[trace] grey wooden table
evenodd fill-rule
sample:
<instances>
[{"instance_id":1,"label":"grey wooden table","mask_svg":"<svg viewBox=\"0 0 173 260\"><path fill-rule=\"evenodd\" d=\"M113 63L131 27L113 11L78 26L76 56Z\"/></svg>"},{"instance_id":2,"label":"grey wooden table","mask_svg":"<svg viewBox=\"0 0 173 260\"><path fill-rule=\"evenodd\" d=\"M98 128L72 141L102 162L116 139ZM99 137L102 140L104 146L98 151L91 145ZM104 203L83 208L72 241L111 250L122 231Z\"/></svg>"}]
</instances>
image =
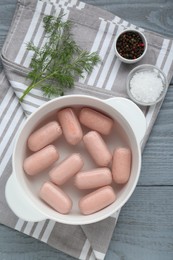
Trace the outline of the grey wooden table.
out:
<instances>
[{"instance_id":1,"label":"grey wooden table","mask_svg":"<svg viewBox=\"0 0 173 260\"><path fill-rule=\"evenodd\" d=\"M158 117L144 151L143 156L142 170L138 185L134 193L126 205L123 207L106 256L105 260L173 260L173 84L169 89ZM173 37L173 0L85 0L85 2L102 7L135 24L145 28L162 34L169 37ZM0 224L0 260L11 260L15 259L19 260L40 259L75 259L23 234L10 229ZM0 49L1 49L7 33L15 10L16 0L0 0Z\"/></svg>"}]
</instances>

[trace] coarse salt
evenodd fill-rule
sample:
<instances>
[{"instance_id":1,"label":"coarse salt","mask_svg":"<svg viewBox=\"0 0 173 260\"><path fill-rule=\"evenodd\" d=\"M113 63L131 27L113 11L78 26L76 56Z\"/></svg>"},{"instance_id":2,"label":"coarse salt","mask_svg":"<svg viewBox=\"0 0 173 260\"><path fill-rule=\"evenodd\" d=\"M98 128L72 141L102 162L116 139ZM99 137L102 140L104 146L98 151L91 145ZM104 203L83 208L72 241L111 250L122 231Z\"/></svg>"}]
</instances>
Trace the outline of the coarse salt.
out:
<instances>
[{"instance_id":1,"label":"coarse salt","mask_svg":"<svg viewBox=\"0 0 173 260\"><path fill-rule=\"evenodd\" d=\"M130 82L130 90L135 99L138 101L146 103L155 102L159 97L164 88L162 80L155 71L141 71L141 72L137 72L132 78Z\"/></svg>"}]
</instances>

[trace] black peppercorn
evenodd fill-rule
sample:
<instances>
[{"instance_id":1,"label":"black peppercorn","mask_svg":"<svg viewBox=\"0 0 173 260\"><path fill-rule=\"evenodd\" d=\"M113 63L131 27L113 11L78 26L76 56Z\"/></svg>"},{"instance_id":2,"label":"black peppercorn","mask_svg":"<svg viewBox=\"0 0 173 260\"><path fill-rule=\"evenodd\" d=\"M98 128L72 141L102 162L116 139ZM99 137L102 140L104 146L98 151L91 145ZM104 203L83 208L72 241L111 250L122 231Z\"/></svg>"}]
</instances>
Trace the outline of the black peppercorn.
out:
<instances>
[{"instance_id":1,"label":"black peppercorn","mask_svg":"<svg viewBox=\"0 0 173 260\"><path fill-rule=\"evenodd\" d=\"M145 46L144 47L144 43L140 35L136 32L127 31L120 35L117 41L116 46L118 53L123 57L127 59L135 59L139 57L143 54Z\"/></svg>"}]
</instances>

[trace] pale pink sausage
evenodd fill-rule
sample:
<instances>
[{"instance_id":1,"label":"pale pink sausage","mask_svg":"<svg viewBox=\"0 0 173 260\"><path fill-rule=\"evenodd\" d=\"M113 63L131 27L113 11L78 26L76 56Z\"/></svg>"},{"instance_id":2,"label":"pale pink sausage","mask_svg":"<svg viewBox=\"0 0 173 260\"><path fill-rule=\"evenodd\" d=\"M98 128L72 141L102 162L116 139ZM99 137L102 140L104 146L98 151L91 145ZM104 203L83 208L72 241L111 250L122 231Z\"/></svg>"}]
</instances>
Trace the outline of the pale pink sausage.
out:
<instances>
[{"instance_id":1,"label":"pale pink sausage","mask_svg":"<svg viewBox=\"0 0 173 260\"><path fill-rule=\"evenodd\" d=\"M83 167L84 163L82 157L81 158L80 154L74 153L63 161L57 166L54 167L49 173L49 174L51 181L58 185L62 185L65 183L73 176Z\"/></svg>"},{"instance_id":2,"label":"pale pink sausage","mask_svg":"<svg viewBox=\"0 0 173 260\"><path fill-rule=\"evenodd\" d=\"M53 121L48 123L47 124L35 131L29 136L28 141L28 146L31 151L37 151L41 149L47 145L50 144L62 135L62 131L60 126L57 121Z\"/></svg>"},{"instance_id":3,"label":"pale pink sausage","mask_svg":"<svg viewBox=\"0 0 173 260\"><path fill-rule=\"evenodd\" d=\"M112 175L110 169L105 167L101 167L103 168L97 168L89 171L85 171L77 173L75 176L74 180L74 184L77 188L82 189L89 189L102 187L108 185L112 183Z\"/></svg>"},{"instance_id":4,"label":"pale pink sausage","mask_svg":"<svg viewBox=\"0 0 173 260\"><path fill-rule=\"evenodd\" d=\"M42 200L43 200L49 205L57 211L62 214L66 214L69 213L72 207L72 202L70 198L64 191L54 184L50 182L45 182L41 188L39 195Z\"/></svg>"},{"instance_id":5,"label":"pale pink sausage","mask_svg":"<svg viewBox=\"0 0 173 260\"><path fill-rule=\"evenodd\" d=\"M34 153L25 159L23 167L25 171L28 175L35 175L39 173L47 168L53 164L59 157L59 155L55 147L56 146L50 145L45 147L39 151Z\"/></svg>"},{"instance_id":6,"label":"pale pink sausage","mask_svg":"<svg viewBox=\"0 0 173 260\"><path fill-rule=\"evenodd\" d=\"M129 179L131 171L131 167L132 155L131 150L128 148L118 148L116 149L115 149L113 154L112 171L113 178L115 182L115 183L120 184L125 184Z\"/></svg>"},{"instance_id":7,"label":"pale pink sausage","mask_svg":"<svg viewBox=\"0 0 173 260\"><path fill-rule=\"evenodd\" d=\"M58 118L63 131L64 136L67 142L72 145L75 145L80 142L83 136L83 134L81 126L77 117L73 110L70 108L65 108L65 109L58 111Z\"/></svg>"},{"instance_id":8,"label":"pale pink sausage","mask_svg":"<svg viewBox=\"0 0 173 260\"><path fill-rule=\"evenodd\" d=\"M100 134L95 131L90 131L83 137L83 141L85 145L86 148L95 162L98 166L107 166L110 162L112 158L112 155L103 139Z\"/></svg>"},{"instance_id":9,"label":"pale pink sausage","mask_svg":"<svg viewBox=\"0 0 173 260\"><path fill-rule=\"evenodd\" d=\"M79 206L81 213L86 215L94 213L104 208L113 203L116 199L116 195L112 187L110 186L107 186L100 188L88 194L82 198L81 198L79 202Z\"/></svg>"},{"instance_id":10,"label":"pale pink sausage","mask_svg":"<svg viewBox=\"0 0 173 260\"><path fill-rule=\"evenodd\" d=\"M97 131L102 134L105 135L109 135L112 129L113 125L113 120L109 117L93 109L89 108L85 107L87 108L82 108L81 113L80 111L79 119L82 124L93 130Z\"/></svg>"}]
</instances>

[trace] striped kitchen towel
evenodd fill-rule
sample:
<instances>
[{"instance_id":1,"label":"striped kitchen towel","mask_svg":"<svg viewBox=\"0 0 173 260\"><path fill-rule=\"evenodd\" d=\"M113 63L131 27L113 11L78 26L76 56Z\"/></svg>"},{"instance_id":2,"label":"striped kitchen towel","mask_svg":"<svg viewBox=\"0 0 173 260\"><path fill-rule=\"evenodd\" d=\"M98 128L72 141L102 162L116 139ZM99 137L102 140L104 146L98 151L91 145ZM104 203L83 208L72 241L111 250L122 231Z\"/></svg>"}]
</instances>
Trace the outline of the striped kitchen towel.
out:
<instances>
[{"instance_id":1,"label":"striped kitchen towel","mask_svg":"<svg viewBox=\"0 0 173 260\"><path fill-rule=\"evenodd\" d=\"M127 74L135 65L127 65L123 64L115 57L113 46L115 35L126 28L137 28L137 27L106 11L75 0L19 0L10 30L2 50L2 59L4 70L1 74L0 79L0 95L1 103L0 112L1 128L0 159L1 164L0 169L0 221L1 223L24 233L42 241L78 259L104 259L106 253L117 221L119 212L108 218L95 224L80 226L66 225L47 220L36 223L23 221L13 214L6 203L4 191L6 182L12 171L11 158L16 133L19 126L25 121L26 117L47 101L48 99L42 96L42 92L38 89L33 89L21 105L18 100L28 83L26 78L33 53L26 50L26 43L31 41L38 46L43 46L46 41L42 20L43 16L51 14L57 16L61 13L65 13L64 19L71 19L73 22L73 35L78 44L84 49L91 51L97 51L101 57L102 61L93 71L90 75L84 75L84 78L78 80L72 90L66 92L66 94L87 94L99 97L104 99L114 96L120 96L127 97L125 89L125 81ZM169 83L173 74L173 41L155 33L139 28L138 29L143 31L148 41L149 47L146 55L140 64L144 63L155 64L164 71L167 76ZM161 106L162 102L148 108L141 108L145 114L147 122L147 129L142 148L143 149Z\"/></svg>"}]
</instances>

